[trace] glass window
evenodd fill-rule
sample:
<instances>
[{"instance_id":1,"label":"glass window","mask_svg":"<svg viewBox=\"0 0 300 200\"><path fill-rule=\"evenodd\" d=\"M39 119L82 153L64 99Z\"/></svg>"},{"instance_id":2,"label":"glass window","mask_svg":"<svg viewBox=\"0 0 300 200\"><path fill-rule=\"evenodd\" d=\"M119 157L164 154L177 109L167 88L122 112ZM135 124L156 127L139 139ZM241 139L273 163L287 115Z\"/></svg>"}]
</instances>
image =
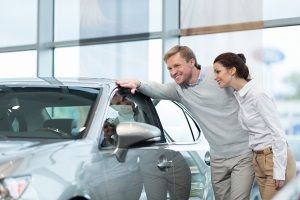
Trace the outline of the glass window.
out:
<instances>
[{"instance_id":1,"label":"glass window","mask_svg":"<svg viewBox=\"0 0 300 200\"><path fill-rule=\"evenodd\" d=\"M36 59L36 51L25 51L23 52L18 52L0 53L0 68L1 72L0 74L0 78L4 78L25 77L36 77L37 73Z\"/></svg>"},{"instance_id":2,"label":"glass window","mask_svg":"<svg viewBox=\"0 0 300 200\"><path fill-rule=\"evenodd\" d=\"M193 121L191 117L186 113L177 105L171 101L166 100L162 100L158 102L156 102L156 106L155 106L162 124L167 139L171 142L178 142L176 143L185 142L192 142L198 140L200 136L200 129L196 123L197 122ZM176 113L176 115L169 115L172 113Z\"/></svg>"},{"instance_id":3,"label":"glass window","mask_svg":"<svg viewBox=\"0 0 300 200\"><path fill-rule=\"evenodd\" d=\"M262 20L262 1L260 0L245 1L227 0L221 0L223 1L215 0L181 0L181 28L185 29L186 28L198 27L219 25L223 24L240 23L245 22L258 21Z\"/></svg>"},{"instance_id":4,"label":"glass window","mask_svg":"<svg viewBox=\"0 0 300 200\"><path fill-rule=\"evenodd\" d=\"M65 107L59 106L53 106L51 107L46 107L47 112L51 119L77 119L75 120L74 121L74 128L77 127L79 127L80 128L85 126L86 119L89 113L90 107L91 106L63 106Z\"/></svg>"},{"instance_id":5,"label":"glass window","mask_svg":"<svg viewBox=\"0 0 300 200\"><path fill-rule=\"evenodd\" d=\"M80 38L79 36L80 28L80 0L56 0L54 6L55 4L54 27L55 25L54 32L54 40L56 41L71 40L76 40Z\"/></svg>"},{"instance_id":6,"label":"glass window","mask_svg":"<svg viewBox=\"0 0 300 200\"><path fill-rule=\"evenodd\" d=\"M285 1L277 0L263 0L265 1L257 0L247 1L225 0L221 1L215 0L205 1L207 0L181 0L181 28L186 29L184 28L202 27L220 25L238 23L252 22L266 20L281 19L297 17L300 17L300 2L297 0L289 0Z\"/></svg>"},{"instance_id":7,"label":"glass window","mask_svg":"<svg viewBox=\"0 0 300 200\"><path fill-rule=\"evenodd\" d=\"M108 147L115 146L117 137L116 136L116 128L120 122L132 122L134 121L145 122L145 121L142 116L141 110L135 102L123 95L116 93L111 100L110 105L108 108L107 114L103 127L103 140L101 143L101 147Z\"/></svg>"},{"instance_id":8,"label":"glass window","mask_svg":"<svg viewBox=\"0 0 300 200\"><path fill-rule=\"evenodd\" d=\"M265 20L280 19L296 17L300 17L300 1L298 0L284 0L286 1L278 0L263 0L263 19Z\"/></svg>"},{"instance_id":9,"label":"glass window","mask_svg":"<svg viewBox=\"0 0 300 200\"><path fill-rule=\"evenodd\" d=\"M0 24L1 28L0 35L1 40L0 41L0 47L7 46L21 45L28 44L32 44L36 43L37 21L37 0L25 0L27 1L19 0L0 0Z\"/></svg>"},{"instance_id":10,"label":"glass window","mask_svg":"<svg viewBox=\"0 0 300 200\"><path fill-rule=\"evenodd\" d=\"M263 51L264 55L264 66L266 73L265 80L268 84L268 89L276 101L277 107L280 113L283 125L287 135L300 135L300 66L298 53L300 50L299 44L300 40L299 36L300 32L300 26L291 26L289 27L285 27L265 29L264 32L264 47Z\"/></svg>"},{"instance_id":11,"label":"glass window","mask_svg":"<svg viewBox=\"0 0 300 200\"><path fill-rule=\"evenodd\" d=\"M75 138L80 135L81 131L85 130L89 114L99 93L99 89L78 87L70 87L66 90L58 87L48 87L50 88L39 86L35 87L27 86L30 82L21 87L14 87L14 83L10 84L6 84L7 88L0 90L1 95L0 104L0 111L1 115L0 124L0 128L1 136L16 138L18 137L33 138Z\"/></svg>"},{"instance_id":12,"label":"glass window","mask_svg":"<svg viewBox=\"0 0 300 200\"><path fill-rule=\"evenodd\" d=\"M146 0L125 0L121 1L117 0L112 0L108 1L104 0L91 0L87 1L83 0L60 0L55 2L55 41L68 40L101 37L121 35L140 33L146 33L152 31L161 31L161 8L162 0L154 0L150 1Z\"/></svg>"},{"instance_id":13,"label":"glass window","mask_svg":"<svg viewBox=\"0 0 300 200\"><path fill-rule=\"evenodd\" d=\"M89 77L112 78L133 78L157 80L161 81L161 66L162 62L161 51L161 40L153 40L149 41L143 41L123 43L118 43L99 45L77 47L65 48L60 48L55 50L55 77L67 77L71 76L80 77Z\"/></svg>"},{"instance_id":14,"label":"glass window","mask_svg":"<svg viewBox=\"0 0 300 200\"><path fill-rule=\"evenodd\" d=\"M55 65L54 76L57 77L80 77L79 72L80 66L79 68L80 58L79 54L80 52L80 47L76 47L57 48L55 49L54 54L54 67Z\"/></svg>"},{"instance_id":15,"label":"glass window","mask_svg":"<svg viewBox=\"0 0 300 200\"><path fill-rule=\"evenodd\" d=\"M251 71L252 76L256 77L257 81L262 84L264 84L263 79L264 69L260 66L264 65L263 61L259 58L259 54L263 44L263 30L253 30L251 31L246 31L232 32L213 34L195 36L181 37L180 43L183 45L187 45L193 49L196 55L198 62L204 67L212 67L213 62L216 56L222 53L230 51L237 53L244 53L247 59L247 63ZM166 78L170 80L169 74L166 71Z\"/></svg>"}]
</instances>

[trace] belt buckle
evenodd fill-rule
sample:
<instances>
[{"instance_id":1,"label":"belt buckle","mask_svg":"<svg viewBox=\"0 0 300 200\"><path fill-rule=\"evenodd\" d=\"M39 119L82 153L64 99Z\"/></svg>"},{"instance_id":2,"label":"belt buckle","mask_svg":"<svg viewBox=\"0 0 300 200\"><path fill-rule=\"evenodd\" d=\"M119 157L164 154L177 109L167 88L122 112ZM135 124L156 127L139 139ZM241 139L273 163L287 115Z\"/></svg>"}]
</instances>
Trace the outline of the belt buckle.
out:
<instances>
[{"instance_id":1,"label":"belt buckle","mask_svg":"<svg viewBox=\"0 0 300 200\"><path fill-rule=\"evenodd\" d=\"M255 152L257 154L270 154L268 153L272 152L272 148L270 147L267 148L262 150L255 150L257 151L253 150L253 152Z\"/></svg>"}]
</instances>

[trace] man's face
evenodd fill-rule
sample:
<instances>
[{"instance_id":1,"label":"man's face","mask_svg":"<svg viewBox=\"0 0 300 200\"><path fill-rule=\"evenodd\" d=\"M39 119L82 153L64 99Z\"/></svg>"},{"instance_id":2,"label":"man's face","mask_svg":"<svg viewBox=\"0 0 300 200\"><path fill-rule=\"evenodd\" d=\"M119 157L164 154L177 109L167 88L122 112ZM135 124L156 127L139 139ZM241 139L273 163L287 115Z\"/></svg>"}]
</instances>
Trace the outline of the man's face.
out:
<instances>
[{"instance_id":1,"label":"man's face","mask_svg":"<svg viewBox=\"0 0 300 200\"><path fill-rule=\"evenodd\" d=\"M189 83L192 77L193 70L195 63L195 62L192 58L191 60L187 62L184 58L181 57L180 53L178 53L174 55L167 59L166 64L167 64L170 75L175 81L178 84Z\"/></svg>"}]
</instances>

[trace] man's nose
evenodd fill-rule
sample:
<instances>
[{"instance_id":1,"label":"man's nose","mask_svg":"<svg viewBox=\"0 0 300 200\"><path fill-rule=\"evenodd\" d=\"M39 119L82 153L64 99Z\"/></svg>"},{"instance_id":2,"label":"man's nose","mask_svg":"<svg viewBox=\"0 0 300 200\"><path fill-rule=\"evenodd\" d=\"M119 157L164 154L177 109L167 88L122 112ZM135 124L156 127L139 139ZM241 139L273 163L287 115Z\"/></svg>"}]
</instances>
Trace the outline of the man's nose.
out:
<instances>
[{"instance_id":1,"label":"man's nose","mask_svg":"<svg viewBox=\"0 0 300 200\"><path fill-rule=\"evenodd\" d=\"M169 71L171 72L170 73L171 77L174 77L176 75L177 71L178 70L173 69Z\"/></svg>"}]
</instances>

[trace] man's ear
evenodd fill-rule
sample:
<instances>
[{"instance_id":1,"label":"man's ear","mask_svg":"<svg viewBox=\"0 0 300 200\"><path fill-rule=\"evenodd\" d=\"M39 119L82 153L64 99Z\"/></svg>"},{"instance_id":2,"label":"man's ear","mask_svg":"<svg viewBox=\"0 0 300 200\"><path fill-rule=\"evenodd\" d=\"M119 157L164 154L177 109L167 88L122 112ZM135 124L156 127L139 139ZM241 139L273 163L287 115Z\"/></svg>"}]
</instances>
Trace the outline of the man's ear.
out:
<instances>
[{"instance_id":1,"label":"man's ear","mask_svg":"<svg viewBox=\"0 0 300 200\"><path fill-rule=\"evenodd\" d=\"M189 63L193 66L195 66L195 60L196 59L192 58L189 60Z\"/></svg>"}]
</instances>

